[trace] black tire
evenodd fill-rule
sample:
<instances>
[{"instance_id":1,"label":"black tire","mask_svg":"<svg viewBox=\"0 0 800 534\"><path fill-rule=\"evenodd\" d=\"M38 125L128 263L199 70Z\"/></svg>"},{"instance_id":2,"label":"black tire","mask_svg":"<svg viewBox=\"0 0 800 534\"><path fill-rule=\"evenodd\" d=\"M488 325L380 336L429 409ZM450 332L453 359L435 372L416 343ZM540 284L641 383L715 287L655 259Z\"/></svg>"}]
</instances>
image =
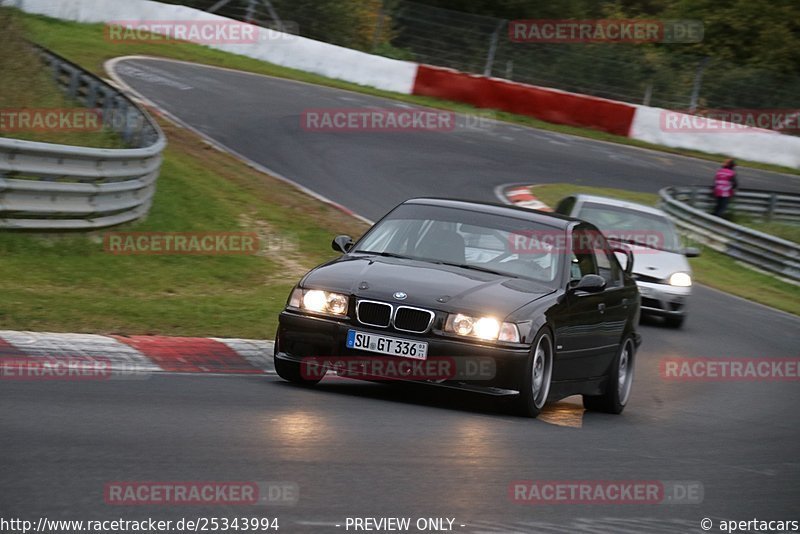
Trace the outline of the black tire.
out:
<instances>
[{"instance_id":1,"label":"black tire","mask_svg":"<svg viewBox=\"0 0 800 534\"><path fill-rule=\"evenodd\" d=\"M632 336L626 335L620 344L617 354L609 371L605 394L595 396L583 395L583 405L587 410L613 414L621 414L629 400L635 369L635 356L636 348ZM624 377L622 370L624 365Z\"/></svg>"},{"instance_id":2,"label":"black tire","mask_svg":"<svg viewBox=\"0 0 800 534\"><path fill-rule=\"evenodd\" d=\"M310 377L303 374L301 370L301 364L293 361L288 361L274 357L274 365L276 373L283 379L296 384L308 386L312 386L318 383L322 379L322 375L318 377L314 376Z\"/></svg>"},{"instance_id":3,"label":"black tire","mask_svg":"<svg viewBox=\"0 0 800 534\"><path fill-rule=\"evenodd\" d=\"M684 325L685 315L681 315L679 316L671 316L665 317L665 322L666 326L677 329L679 329Z\"/></svg>"},{"instance_id":4,"label":"black tire","mask_svg":"<svg viewBox=\"0 0 800 534\"><path fill-rule=\"evenodd\" d=\"M527 362L521 390L515 401L514 411L521 415L534 418L538 416L546 403L550 388L554 361L553 339L549 329L545 327L538 332L533 342Z\"/></svg>"}]
</instances>

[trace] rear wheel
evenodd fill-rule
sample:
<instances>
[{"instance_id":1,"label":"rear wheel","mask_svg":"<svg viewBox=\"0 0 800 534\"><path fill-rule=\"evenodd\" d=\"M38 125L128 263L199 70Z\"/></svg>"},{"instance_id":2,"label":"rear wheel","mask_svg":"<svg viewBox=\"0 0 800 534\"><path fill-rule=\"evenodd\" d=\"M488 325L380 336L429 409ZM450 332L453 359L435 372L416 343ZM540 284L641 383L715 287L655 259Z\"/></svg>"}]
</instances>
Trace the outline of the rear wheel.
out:
<instances>
[{"instance_id":1,"label":"rear wheel","mask_svg":"<svg viewBox=\"0 0 800 534\"><path fill-rule=\"evenodd\" d=\"M605 394L597 396L583 395L583 406L588 410L616 414L622 413L628 401L632 385L635 366L635 347L632 336L628 335L623 340L608 375Z\"/></svg>"},{"instance_id":2,"label":"rear wheel","mask_svg":"<svg viewBox=\"0 0 800 534\"><path fill-rule=\"evenodd\" d=\"M553 365L553 347L552 338L548 329L544 328L537 333L527 364L521 392L516 400L516 411L521 415L532 417L537 417L546 403L551 384Z\"/></svg>"}]
</instances>

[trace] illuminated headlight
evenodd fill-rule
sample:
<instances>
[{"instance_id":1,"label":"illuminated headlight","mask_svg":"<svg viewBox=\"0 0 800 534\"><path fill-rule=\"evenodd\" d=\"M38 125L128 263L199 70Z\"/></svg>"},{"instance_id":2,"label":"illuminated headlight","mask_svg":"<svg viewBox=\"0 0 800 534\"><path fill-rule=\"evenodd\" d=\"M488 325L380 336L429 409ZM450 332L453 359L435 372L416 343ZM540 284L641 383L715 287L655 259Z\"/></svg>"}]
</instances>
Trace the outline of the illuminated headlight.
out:
<instances>
[{"instance_id":1,"label":"illuminated headlight","mask_svg":"<svg viewBox=\"0 0 800 534\"><path fill-rule=\"evenodd\" d=\"M321 313L342 316L346 315L348 307L348 296L338 293L319 290L295 288L290 297L289 302L289 306L317 313Z\"/></svg>"},{"instance_id":2,"label":"illuminated headlight","mask_svg":"<svg viewBox=\"0 0 800 534\"><path fill-rule=\"evenodd\" d=\"M678 287L689 287L692 285L692 281L690 275L686 273L682 272L678 272L673 274L669 277L668 281L670 285Z\"/></svg>"},{"instance_id":3,"label":"illuminated headlight","mask_svg":"<svg viewBox=\"0 0 800 534\"><path fill-rule=\"evenodd\" d=\"M463 314L450 314L445 324L445 331L457 334L463 336L468 336L491 341L497 340L511 342L519 342L519 332L516 324L505 322L501 322L491 317L476 317Z\"/></svg>"}]
</instances>

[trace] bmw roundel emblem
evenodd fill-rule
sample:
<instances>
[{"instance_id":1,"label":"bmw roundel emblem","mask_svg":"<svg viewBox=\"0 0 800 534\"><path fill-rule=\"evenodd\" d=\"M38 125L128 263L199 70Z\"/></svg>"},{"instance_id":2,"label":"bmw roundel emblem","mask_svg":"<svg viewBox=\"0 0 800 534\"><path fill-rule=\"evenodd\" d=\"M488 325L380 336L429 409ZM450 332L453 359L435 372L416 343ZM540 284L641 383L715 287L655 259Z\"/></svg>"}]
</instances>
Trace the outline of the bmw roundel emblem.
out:
<instances>
[{"instance_id":1,"label":"bmw roundel emblem","mask_svg":"<svg viewBox=\"0 0 800 534\"><path fill-rule=\"evenodd\" d=\"M400 291L398 291L393 294L393 298L395 298L397 300L404 300L406 299L408 295L404 292Z\"/></svg>"}]
</instances>

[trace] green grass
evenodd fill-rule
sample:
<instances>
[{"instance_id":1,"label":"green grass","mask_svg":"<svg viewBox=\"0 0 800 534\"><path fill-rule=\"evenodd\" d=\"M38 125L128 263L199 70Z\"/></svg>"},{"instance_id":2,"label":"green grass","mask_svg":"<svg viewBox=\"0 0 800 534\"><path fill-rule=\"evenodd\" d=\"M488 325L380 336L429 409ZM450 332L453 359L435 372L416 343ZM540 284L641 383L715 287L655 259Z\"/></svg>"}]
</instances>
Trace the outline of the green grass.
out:
<instances>
[{"instance_id":1,"label":"green grass","mask_svg":"<svg viewBox=\"0 0 800 534\"><path fill-rule=\"evenodd\" d=\"M796 243L800 243L800 225L773 221L769 222L755 219L744 214L738 213L732 213L729 219L733 222L756 230L765 233Z\"/></svg>"},{"instance_id":2,"label":"green grass","mask_svg":"<svg viewBox=\"0 0 800 534\"><path fill-rule=\"evenodd\" d=\"M114 57L136 54L149 55L196 62L323 85L440 109L469 113L479 111L475 106L432 98L389 92L300 71L188 43L110 43L104 37L104 26L100 24L84 24L62 21L15 11L15 15L25 27L31 39L78 63L98 75L107 76L102 67L105 61ZM499 120L556 132L670 153L684 155L719 162L722 155L690 150L666 147L590 129L549 123L533 118L495 110L493 116ZM791 168L737 159L738 165L800 175L800 169Z\"/></svg>"},{"instance_id":3,"label":"green grass","mask_svg":"<svg viewBox=\"0 0 800 534\"><path fill-rule=\"evenodd\" d=\"M689 259L696 281L708 286L800 316L800 286L785 282L774 277L754 270L711 248L699 245L702 251L701 257ZM571 194L591 194L610 197L650 205L656 205L659 197L655 194L634 192L611 188L580 186L560 183L537 185L530 188L534 195L549 206L555 207L560 199Z\"/></svg>"}]
</instances>

